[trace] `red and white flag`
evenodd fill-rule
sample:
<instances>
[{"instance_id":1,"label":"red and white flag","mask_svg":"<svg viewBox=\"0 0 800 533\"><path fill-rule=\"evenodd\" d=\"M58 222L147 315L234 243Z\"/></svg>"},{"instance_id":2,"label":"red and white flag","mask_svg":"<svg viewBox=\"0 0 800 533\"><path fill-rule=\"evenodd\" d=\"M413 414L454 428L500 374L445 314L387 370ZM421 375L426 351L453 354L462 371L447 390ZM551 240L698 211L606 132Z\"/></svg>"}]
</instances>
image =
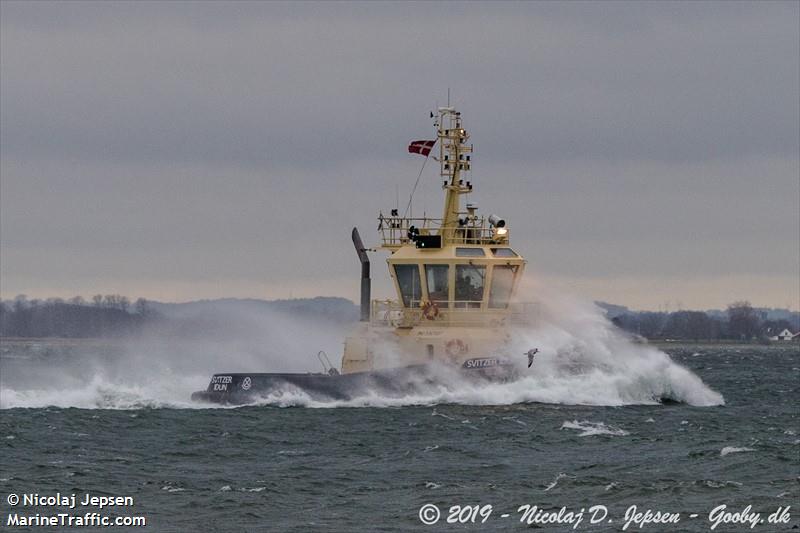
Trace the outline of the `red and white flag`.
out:
<instances>
[{"instance_id":1,"label":"red and white flag","mask_svg":"<svg viewBox=\"0 0 800 533\"><path fill-rule=\"evenodd\" d=\"M420 154L427 157L431 151L437 140L417 140L411 142L408 147L408 152Z\"/></svg>"}]
</instances>

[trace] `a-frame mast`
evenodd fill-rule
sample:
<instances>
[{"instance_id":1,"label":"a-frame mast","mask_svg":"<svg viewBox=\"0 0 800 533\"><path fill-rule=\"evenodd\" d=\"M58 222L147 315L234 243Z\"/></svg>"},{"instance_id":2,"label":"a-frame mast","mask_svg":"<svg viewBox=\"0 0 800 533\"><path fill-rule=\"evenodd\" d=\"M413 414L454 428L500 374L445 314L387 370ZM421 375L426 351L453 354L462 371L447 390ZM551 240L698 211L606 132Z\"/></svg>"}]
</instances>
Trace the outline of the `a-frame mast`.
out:
<instances>
[{"instance_id":1,"label":"a-frame mast","mask_svg":"<svg viewBox=\"0 0 800 533\"><path fill-rule=\"evenodd\" d=\"M458 226L459 215L461 211L460 200L460 195L471 192L472 186L461 179L461 172L470 170L472 147L466 143L470 136L463 127L460 114L454 107L439 107L437 123L440 154L440 174L443 179L443 187L446 191L444 209L440 233L442 237L442 246L452 241Z\"/></svg>"}]
</instances>

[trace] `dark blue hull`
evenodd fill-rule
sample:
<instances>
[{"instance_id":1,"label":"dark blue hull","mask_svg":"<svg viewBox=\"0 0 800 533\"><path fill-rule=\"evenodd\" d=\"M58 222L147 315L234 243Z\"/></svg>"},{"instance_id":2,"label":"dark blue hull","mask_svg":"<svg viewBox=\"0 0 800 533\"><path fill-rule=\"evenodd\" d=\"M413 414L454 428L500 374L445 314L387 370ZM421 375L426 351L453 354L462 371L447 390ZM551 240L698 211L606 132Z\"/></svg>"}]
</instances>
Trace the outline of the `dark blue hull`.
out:
<instances>
[{"instance_id":1,"label":"dark blue hull","mask_svg":"<svg viewBox=\"0 0 800 533\"><path fill-rule=\"evenodd\" d=\"M476 380L509 381L517 375L511 366L501 366L485 369L459 369L444 374L424 364L399 368L346 374L282 373L253 373L215 374L206 390L193 393L192 400L228 404L241 404L252 403L262 398L287 393L304 393L314 400L321 401L347 400L371 394L378 394L382 396L397 397L420 393L445 385L450 381L457 383Z\"/></svg>"}]
</instances>

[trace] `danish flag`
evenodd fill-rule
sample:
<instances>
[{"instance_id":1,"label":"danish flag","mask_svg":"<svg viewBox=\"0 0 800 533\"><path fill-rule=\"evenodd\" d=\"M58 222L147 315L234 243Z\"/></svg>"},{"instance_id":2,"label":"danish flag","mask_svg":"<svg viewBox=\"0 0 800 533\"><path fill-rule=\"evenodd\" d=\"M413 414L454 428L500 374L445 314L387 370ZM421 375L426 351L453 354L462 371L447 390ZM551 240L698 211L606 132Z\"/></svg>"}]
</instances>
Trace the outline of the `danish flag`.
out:
<instances>
[{"instance_id":1,"label":"danish flag","mask_svg":"<svg viewBox=\"0 0 800 533\"><path fill-rule=\"evenodd\" d=\"M437 140L417 140L411 142L408 147L408 152L420 154L427 157L431 151Z\"/></svg>"}]
</instances>

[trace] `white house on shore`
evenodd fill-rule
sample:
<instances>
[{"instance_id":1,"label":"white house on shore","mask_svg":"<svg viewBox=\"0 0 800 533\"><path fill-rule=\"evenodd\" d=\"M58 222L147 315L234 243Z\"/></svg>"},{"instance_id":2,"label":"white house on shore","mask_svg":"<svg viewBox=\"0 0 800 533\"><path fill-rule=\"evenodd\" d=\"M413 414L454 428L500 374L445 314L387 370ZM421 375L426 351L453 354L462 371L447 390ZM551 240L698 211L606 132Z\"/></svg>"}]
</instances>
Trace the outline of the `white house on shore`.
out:
<instances>
[{"instance_id":1,"label":"white house on shore","mask_svg":"<svg viewBox=\"0 0 800 533\"><path fill-rule=\"evenodd\" d=\"M788 329L785 329L779 333L775 336L770 337L769 340L781 341L785 341L800 340L800 332L795 334L791 333Z\"/></svg>"}]
</instances>

